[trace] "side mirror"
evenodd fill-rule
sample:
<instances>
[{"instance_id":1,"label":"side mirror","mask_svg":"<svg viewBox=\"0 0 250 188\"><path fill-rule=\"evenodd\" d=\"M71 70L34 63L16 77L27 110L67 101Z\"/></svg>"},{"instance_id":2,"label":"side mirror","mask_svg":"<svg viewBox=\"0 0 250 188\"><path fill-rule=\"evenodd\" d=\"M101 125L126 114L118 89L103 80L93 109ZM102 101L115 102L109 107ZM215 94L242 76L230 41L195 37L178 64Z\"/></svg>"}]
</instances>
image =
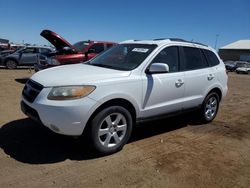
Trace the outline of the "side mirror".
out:
<instances>
[{"instance_id":1,"label":"side mirror","mask_svg":"<svg viewBox=\"0 0 250 188\"><path fill-rule=\"evenodd\" d=\"M163 73L168 73L169 71L169 66L167 64L163 63L155 63L151 64L149 68L148 68L146 73L150 74Z\"/></svg>"}]
</instances>

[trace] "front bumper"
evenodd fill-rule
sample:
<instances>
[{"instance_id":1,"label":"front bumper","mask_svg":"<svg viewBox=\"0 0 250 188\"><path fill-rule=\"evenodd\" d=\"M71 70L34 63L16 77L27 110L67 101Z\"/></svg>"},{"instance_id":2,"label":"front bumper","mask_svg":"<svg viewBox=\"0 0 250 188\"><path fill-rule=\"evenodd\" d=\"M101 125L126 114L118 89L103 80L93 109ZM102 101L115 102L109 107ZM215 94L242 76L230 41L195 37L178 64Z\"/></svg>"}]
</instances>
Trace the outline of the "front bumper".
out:
<instances>
[{"instance_id":1,"label":"front bumper","mask_svg":"<svg viewBox=\"0 0 250 188\"><path fill-rule=\"evenodd\" d=\"M25 98L22 99L21 106L22 111L29 117L41 123L53 131L60 134L66 135L77 136L81 135L86 125L88 120L93 112L98 103L94 100L86 97L80 99L64 101L59 101L47 100L47 96L50 90L49 88L44 88L39 94L33 103L28 102Z\"/></svg>"}]
</instances>

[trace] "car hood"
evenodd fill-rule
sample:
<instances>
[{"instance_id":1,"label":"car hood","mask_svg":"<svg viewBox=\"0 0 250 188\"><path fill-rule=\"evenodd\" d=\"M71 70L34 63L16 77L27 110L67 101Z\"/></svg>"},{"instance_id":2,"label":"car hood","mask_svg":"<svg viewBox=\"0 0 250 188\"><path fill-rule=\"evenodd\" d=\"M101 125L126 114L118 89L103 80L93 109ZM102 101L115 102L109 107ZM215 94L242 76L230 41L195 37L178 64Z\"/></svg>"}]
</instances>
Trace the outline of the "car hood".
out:
<instances>
[{"instance_id":1,"label":"car hood","mask_svg":"<svg viewBox=\"0 0 250 188\"><path fill-rule=\"evenodd\" d=\"M48 30L44 30L39 34L46 39L53 45L54 45L57 50L61 50L65 47L68 47L72 49L77 52L77 49L66 40L62 37L56 33L52 31Z\"/></svg>"},{"instance_id":2,"label":"car hood","mask_svg":"<svg viewBox=\"0 0 250 188\"><path fill-rule=\"evenodd\" d=\"M67 65L51 68L41 71L38 72L31 77L32 80L38 83L43 85L45 87L66 86L73 85L82 85L86 84L89 85L99 83L103 83L107 80L116 78L120 78L129 76L131 72L129 71L122 71L105 68L90 65L84 64L76 64L74 65Z\"/></svg>"}]
</instances>

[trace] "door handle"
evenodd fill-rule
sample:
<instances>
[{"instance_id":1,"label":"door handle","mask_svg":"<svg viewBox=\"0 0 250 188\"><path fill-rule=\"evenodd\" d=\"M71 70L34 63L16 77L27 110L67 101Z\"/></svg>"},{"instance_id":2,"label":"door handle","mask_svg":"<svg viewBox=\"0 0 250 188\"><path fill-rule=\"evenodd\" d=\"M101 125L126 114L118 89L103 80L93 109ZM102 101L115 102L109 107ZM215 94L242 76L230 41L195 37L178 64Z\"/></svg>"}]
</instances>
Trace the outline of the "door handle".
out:
<instances>
[{"instance_id":1,"label":"door handle","mask_svg":"<svg viewBox=\"0 0 250 188\"><path fill-rule=\"evenodd\" d=\"M209 74L207 77L207 78L209 81L213 79L215 76L213 74Z\"/></svg>"},{"instance_id":2,"label":"door handle","mask_svg":"<svg viewBox=\"0 0 250 188\"><path fill-rule=\"evenodd\" d=\"M176 87L181 87L184 83L185 82L181 79L178 79L175 83Z\"/></svg>"}]
</instances>

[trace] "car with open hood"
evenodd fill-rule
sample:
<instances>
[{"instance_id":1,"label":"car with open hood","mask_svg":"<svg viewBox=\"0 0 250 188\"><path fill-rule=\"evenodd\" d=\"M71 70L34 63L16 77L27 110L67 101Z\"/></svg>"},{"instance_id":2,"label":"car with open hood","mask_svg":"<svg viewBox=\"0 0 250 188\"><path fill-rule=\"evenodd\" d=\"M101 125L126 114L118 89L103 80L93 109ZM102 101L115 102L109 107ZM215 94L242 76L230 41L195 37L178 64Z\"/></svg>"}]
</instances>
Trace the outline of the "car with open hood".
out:
<instances>
[{"instance_id":1,"label":"car with open hood","mask_svg":"<svg viewBox=\"0 0 250 188\"><path fill-rule=\"evenodd\" d=\"M89 40L76 42L75 44L71 44L65 39L58 34L52 31L48 30L43 30L40 35L46 39L55 47L56 51L46 56L40 56L39 60L37 64L35 64L35 70L37 71L51 67L68 64L73 64L83 62L93 58L94 57L98 54L106 50L116 44L114 42L100 41L95 41Z\"/></svg>"}]
</instances>

